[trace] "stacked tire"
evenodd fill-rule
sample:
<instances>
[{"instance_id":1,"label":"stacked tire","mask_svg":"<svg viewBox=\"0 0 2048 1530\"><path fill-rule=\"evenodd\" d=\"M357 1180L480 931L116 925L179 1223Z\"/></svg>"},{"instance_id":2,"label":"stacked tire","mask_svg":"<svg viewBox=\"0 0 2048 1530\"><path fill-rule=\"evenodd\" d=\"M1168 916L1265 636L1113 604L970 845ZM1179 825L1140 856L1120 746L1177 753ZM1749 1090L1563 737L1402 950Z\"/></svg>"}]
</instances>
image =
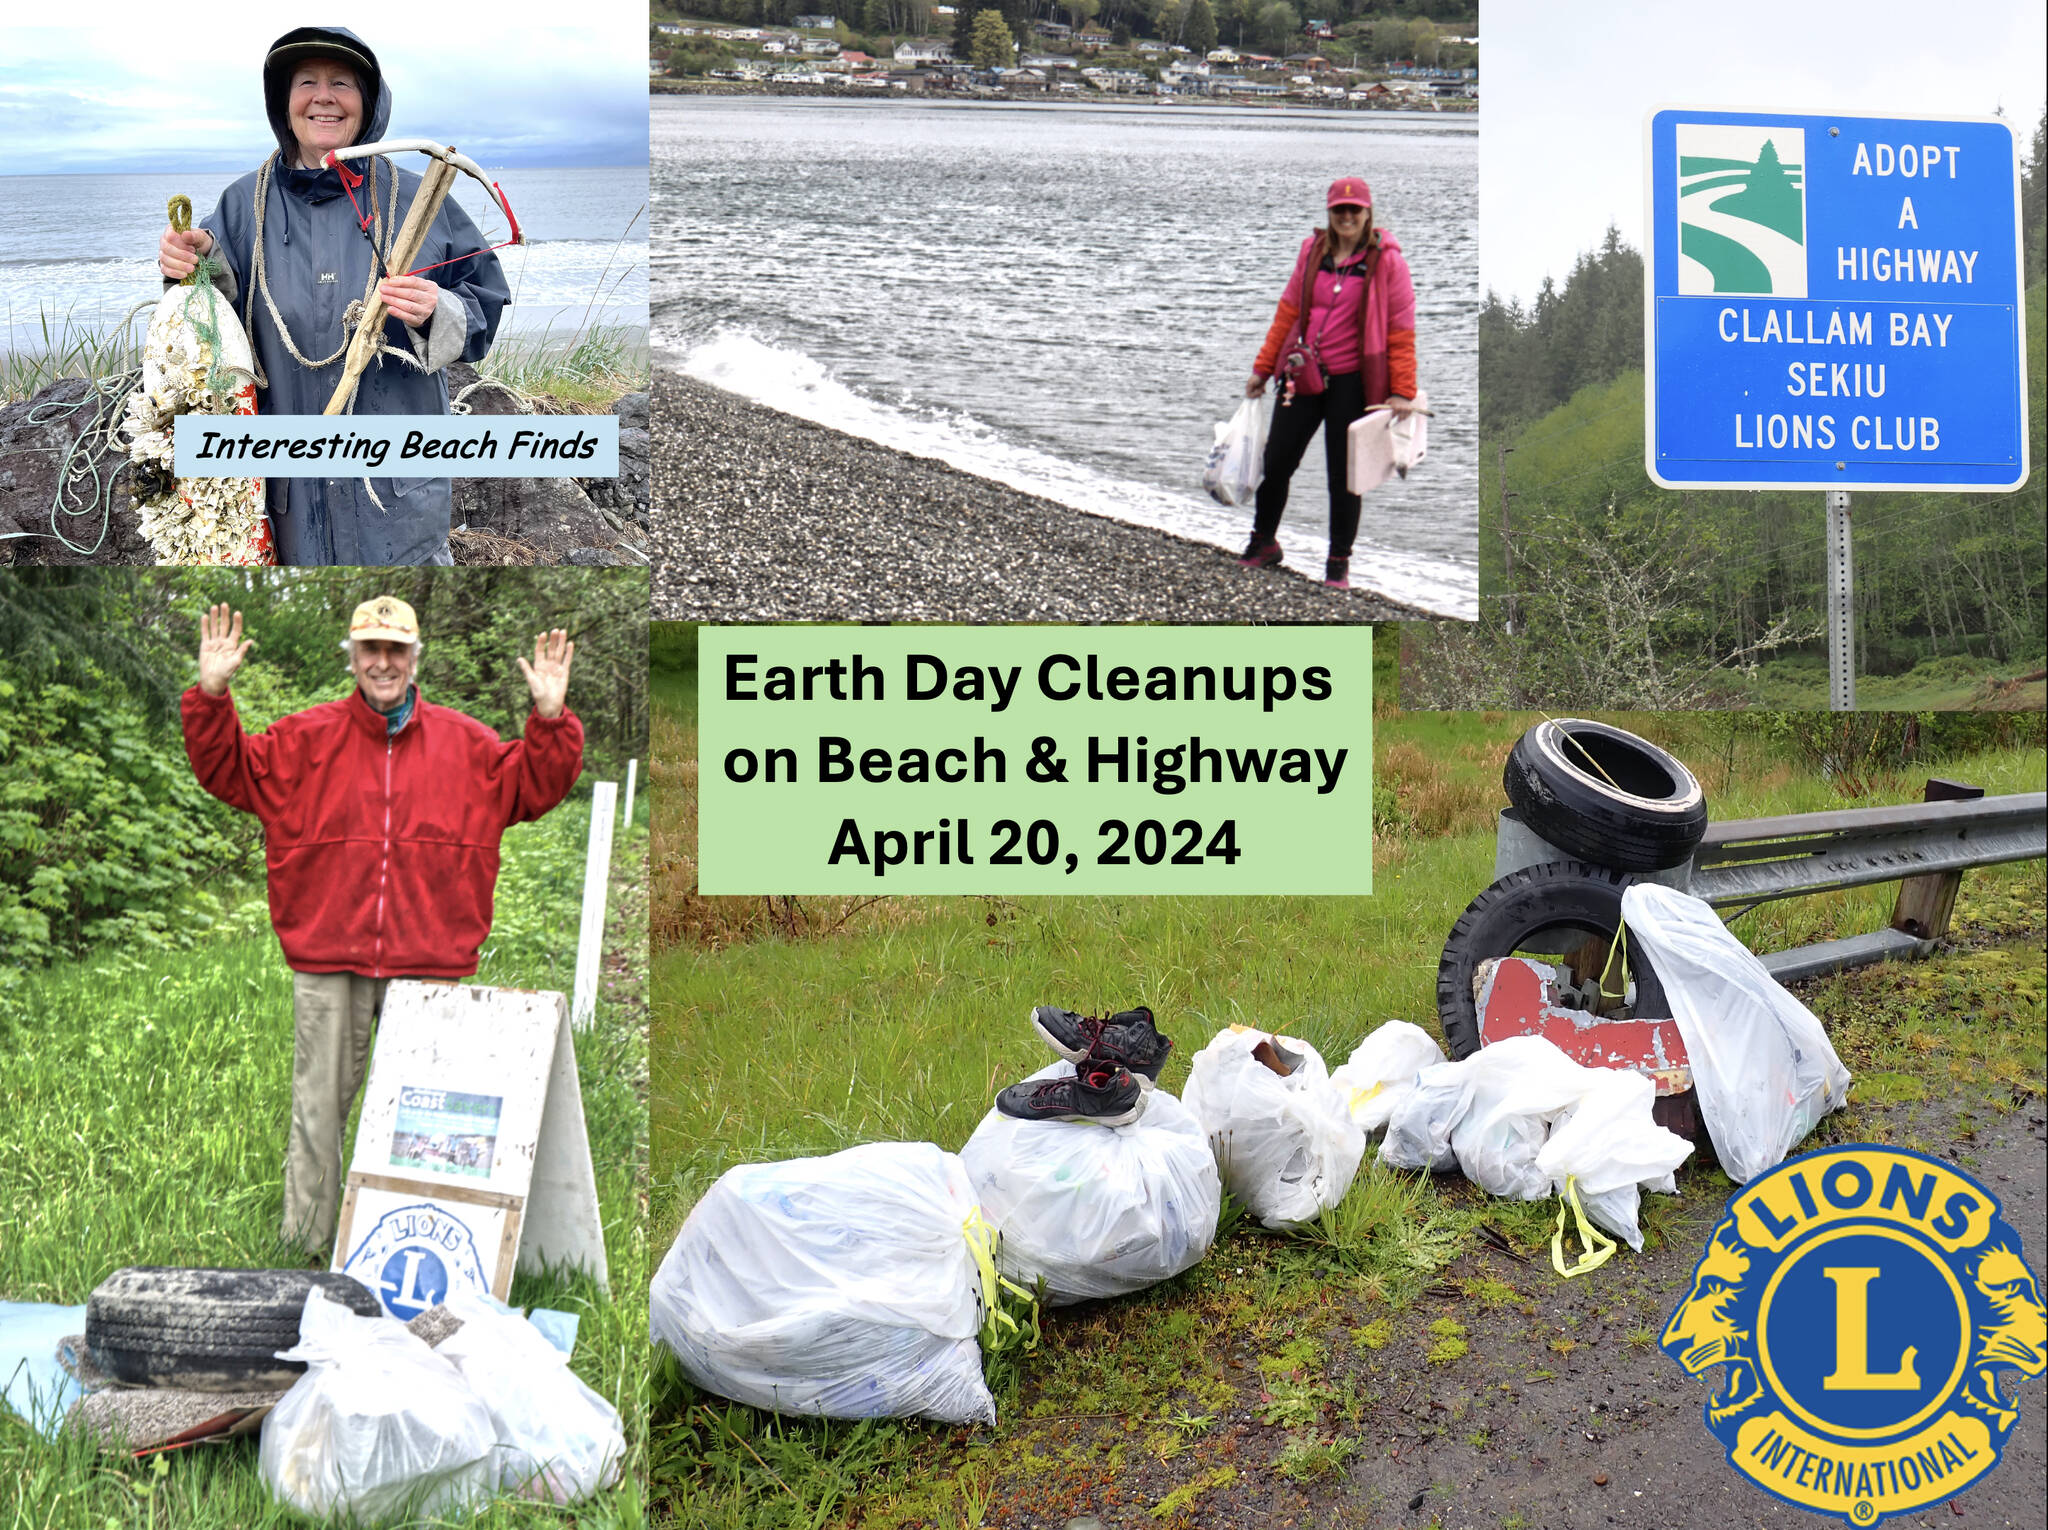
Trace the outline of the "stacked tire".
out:
<instances>
[{"instance_id":1,"label":"stacked tire","mask_svg":"<svg viewBox=\"0 0 2048 1530\"><path fill-rule=\"evenodd\" d=\"M1463 1059L1481 1046L1474 980L1481 963L1525 951L1557 956L1595 938L1612 940L1621 926L1621 892L1638 875L1681 866L1691 857L1708 825L1707 805L1699 782L1678 759L1649 741L1606 724L1584 719L1546 720L1529 729L1511 750L1502 777L1508 798L1529 830L1571 858L1512 871L1477 896L1455 923L1440 958L1437 987L1439 1018L1449 1056ZM1630 1013L1639 1018L1662 1018L1671 1014L1659 980L1645 953L1630 945L1626 964L1635 989Z\"/></svg>"}]
</instances>

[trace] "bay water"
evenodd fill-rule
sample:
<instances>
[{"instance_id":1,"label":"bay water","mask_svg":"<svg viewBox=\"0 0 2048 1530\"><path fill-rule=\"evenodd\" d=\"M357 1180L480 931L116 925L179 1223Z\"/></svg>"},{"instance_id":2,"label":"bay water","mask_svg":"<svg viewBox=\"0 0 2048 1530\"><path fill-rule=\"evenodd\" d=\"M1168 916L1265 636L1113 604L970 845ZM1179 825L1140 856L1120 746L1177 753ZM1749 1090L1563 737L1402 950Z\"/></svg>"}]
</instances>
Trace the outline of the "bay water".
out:
<instances>
[{"instance_id":1,"label":"bay water","mask_svg":"<svg viewBox=\"0 0 2048 1530\"><path fill-rule=\"evenodd\" d=\"M0 343L18 351L41 349L45 331L104 331L121 323L139 303L153 305L162 290L155 257L170 196L182 193L192 199L195 221L213 207L224 189L245 171L0 177ZM645 330L648 298L647 170L642 166L485 170L500 183L529 243L497 251L515 295L500 334L568 339L586 321ZM493 243L510 237L506 222L482 187L463 175L451 195ZM396 161L416 174L427 161L411 154Z\"/></svg>"},{"instance_id":2,"label":"bay water","mask_svg":"<svg viewBox=\"0 0 2048 1530\"><path fill-rule=\"evenodd\" d=\"M1252 513L1214 503L1200 488L1215 425L1234 411L1302 239L1324 220L1324 189L1339 175L1362 175L1415 273L1420 378L1434 409L1426 463L1366 497L1352 580L1446 617L1471 620L1477 613L1477 117L1195 106L1128 107L659 95L651 101L652 333L656 362L799 416L1080 508L1238 550ZM1327 493L1319 435L1294 480L1282 536L1289 567L1320 577L1327 541Z\"/></svg>"}]
</instances>

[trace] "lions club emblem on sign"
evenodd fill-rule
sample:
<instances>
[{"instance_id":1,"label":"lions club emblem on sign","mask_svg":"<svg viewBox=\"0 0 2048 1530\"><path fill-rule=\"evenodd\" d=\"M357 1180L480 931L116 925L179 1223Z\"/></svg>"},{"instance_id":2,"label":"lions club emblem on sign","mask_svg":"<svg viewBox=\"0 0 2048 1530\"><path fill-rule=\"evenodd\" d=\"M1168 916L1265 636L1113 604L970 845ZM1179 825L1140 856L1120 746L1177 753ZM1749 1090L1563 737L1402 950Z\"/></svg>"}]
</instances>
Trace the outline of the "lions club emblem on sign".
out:
<instances>
[{"instance_id":1,"label":"lions club emblem on sign","mask_svg":"<svg viewBox=\"0 0 2048 1530\"><path fill-rule=\"evenodd\" d=\"M424 1202L395 1208L384 1215L348 1255L342 1270L373 1291L390 1316L405 1322L444 1300L452 1284L466 1286L475 1291L489 1293L489 1286L471 1229L442 1206Z\"/></svg>"},{"instance_id":2,"label":"lions club emblem on sign","mask_svg":"<svg viewBox=\"0 0 2048 1530\"><path fill-rule=\"evenodd\" d=\"M2019 1415L2017 1400L2000 1393L1999 1372L2010 1369L2035 1378L2048 1368L2048 1335L2040 1287L1993 1195L1953 1166L1901 1149L1858 1145L1822 1150L1788 1161L1734 1195L1659 1343L1695 1377L1719 1365L1725 1377L1704 1415L1737 1470L1780 1499L1863 1526L1952 1497L1992 1470Z\"/></svg>"}]
</instances>

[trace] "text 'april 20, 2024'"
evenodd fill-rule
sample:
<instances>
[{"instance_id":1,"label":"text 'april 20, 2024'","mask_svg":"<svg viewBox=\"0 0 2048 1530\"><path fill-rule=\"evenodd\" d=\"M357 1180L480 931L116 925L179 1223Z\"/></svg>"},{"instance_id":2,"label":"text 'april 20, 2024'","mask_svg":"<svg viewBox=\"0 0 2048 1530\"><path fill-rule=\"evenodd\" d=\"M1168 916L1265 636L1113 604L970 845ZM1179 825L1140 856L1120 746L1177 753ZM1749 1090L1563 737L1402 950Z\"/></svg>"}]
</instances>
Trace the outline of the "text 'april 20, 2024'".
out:
<instances>
[{"instance_id":1,"label":"text 'april 20, 2024'","mask_svg":"<svg viewBox=\"0 0 2048 1530\"><path fill-rule=\"evenodd\" d=\"M699 890L705 894L1074 892L1359 894L1371 891L1371 631L1361 628L1147 628L1056 631L1040 628L707 627L700 632Z\"/></svg>"}]
</instances>

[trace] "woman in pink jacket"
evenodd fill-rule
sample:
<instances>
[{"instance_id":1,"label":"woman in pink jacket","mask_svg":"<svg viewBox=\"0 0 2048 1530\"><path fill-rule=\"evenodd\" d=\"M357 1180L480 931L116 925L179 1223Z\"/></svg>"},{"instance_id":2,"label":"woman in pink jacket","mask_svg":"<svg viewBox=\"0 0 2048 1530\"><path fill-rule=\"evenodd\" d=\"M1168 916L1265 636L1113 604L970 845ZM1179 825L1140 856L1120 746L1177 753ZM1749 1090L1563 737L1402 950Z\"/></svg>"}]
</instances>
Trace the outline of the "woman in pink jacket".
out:
<instances>
[{"instance_id":1,"label":"woman in pink jacket","mask_svg":"<svg viewBox=\"0 0 2048 1530\"><path fill-rule=\"evenodd\" d=\"M1327 195L1328 223L1304 241L1245 392L1258 397L1277 374L1282 389L1269 432L1251 539L1239 562L1244 568L1266 568L1283 560L1276 536L1286 505L1289 482L1319 424L1324 428L1331 508L1326 585L1349 589L1348 565L1361 514L1360 496L1347 492L1346 448L1349 426L1380 403L1405 417L1416 395L1414 299L1409 267L1391 233L1374 225L1370 187L1362 178L1344 177L1331 184Z\"/></svg>"}]
</instances>

